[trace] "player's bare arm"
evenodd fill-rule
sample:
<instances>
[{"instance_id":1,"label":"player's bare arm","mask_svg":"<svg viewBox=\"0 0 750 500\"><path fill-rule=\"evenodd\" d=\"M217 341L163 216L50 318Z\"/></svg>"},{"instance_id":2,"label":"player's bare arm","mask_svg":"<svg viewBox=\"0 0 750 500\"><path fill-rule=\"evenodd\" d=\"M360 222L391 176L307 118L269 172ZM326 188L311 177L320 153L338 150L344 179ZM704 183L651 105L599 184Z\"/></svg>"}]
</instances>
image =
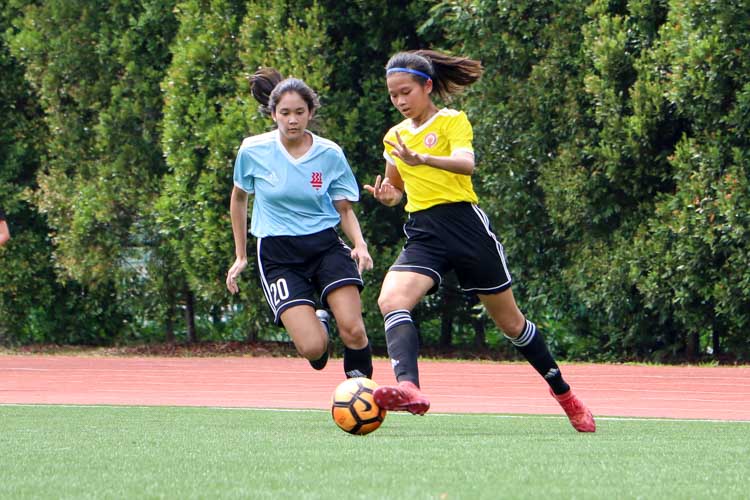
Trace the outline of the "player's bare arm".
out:
<instances>
[{"instance_id":1,"label":"player's bare arm","mask_svg":"<svg viewBox=\"0 0 750 500\"><path fill-rule=\"evenodd\" d=\"M230 268L227 274L226 281L226 286L230 293L234 294L239 291L237 280L241 272L246 268L247 264L246 246L247 242L247 218L248 194L234 185L230 199L230 215L235 245L236 260Z\"/></svg>"},{"instance_id":2,"label":"player's bare arm","mask_svg":"<svg viewBox=\"0 0 750 500\"><path fill-rule=\"evenodd\" d=\"M404 189L403 181L396 167L386 161L384 176L377 175L374 185L365 184L364 188L374 196L374 198L383 204L390 207L398 205L402 201Z\"/></svg>"},{"instance_id":3,"label":"player's bare arm","mask_svg":"<svg viewBox=\"0 0 750 500\"><path fill-rule=\"evenodd\" d=\"M348 200L338 200L333 203L341 218L341 228L353 246L351 254L352 259L356 261L360 275L365 270L370 270L373 266L373 261L370 255L357 218L354 212L352 203Z\"/></svg>"},{"instance_id":4,"label":"player's bare arm","mask_svg":"<svg viewBox=\"0 0 750 500\"><path fill-rule=\"evenodd\" d=\"M397 143L386 139L384 142L394 148L389 154L400 159L410 166L426 165L463 175L472 175L475 167L474 157L473 153L466 151L457 152L450 156L435 156L417 153L407 147L401 138L398 132L396 132Z\"/></svg>"}]
</instances>

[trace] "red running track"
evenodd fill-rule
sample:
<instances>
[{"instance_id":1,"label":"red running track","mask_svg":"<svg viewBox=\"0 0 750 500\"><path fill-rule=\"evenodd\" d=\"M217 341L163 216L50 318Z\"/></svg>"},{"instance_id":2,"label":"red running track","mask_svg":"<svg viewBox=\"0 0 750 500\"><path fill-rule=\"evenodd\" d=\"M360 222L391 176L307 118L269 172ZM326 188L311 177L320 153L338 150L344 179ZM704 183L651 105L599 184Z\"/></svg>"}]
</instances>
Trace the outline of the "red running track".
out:
<instances>
[{"instance_id":1,"label":"red running track","mask_svg":"<svg viewBox=\"0 0 750 500\"><path fill-rule=\"evenodd\" d=\"M167 358L163 357L125 358L73 356L0 356L0 404L148 405L327 409L333 389L344 378L341 359L332 359L324 371L316 372L301 358L225 357L196 358ZM563 375L597 416L654 417L750 421L750 367L691 367L574 364L562 366ZM431 413L451 413L560 414L561 410L547 392L546 383L525 363L453 362L420 361L421 385L432 401ZM374 379L381 384L394 383L389 362L376 359Z\"/></svg>"}]
</instances>

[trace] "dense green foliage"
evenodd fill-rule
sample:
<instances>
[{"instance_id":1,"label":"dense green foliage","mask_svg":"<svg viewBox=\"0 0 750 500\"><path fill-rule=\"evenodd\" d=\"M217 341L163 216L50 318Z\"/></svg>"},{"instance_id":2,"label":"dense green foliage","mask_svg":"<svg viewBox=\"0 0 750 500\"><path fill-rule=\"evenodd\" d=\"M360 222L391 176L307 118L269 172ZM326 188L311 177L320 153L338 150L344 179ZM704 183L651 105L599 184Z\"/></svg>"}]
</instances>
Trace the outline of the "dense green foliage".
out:
<instances>
[{"instance_id":1,"label":"dense green foliage","mask_svg":"<svg viewBox=\"0 0 750 500\"><path fill-rule=\"evenodd\" d=\"M558 349L576 358L606 358L695 359L705 351L749 356L744 333L750 312L748 272L748 127L747 96L750 11L746 2L655 1L535 2L444 2L433 10L434 21L449 19L444 32L455 50L483 60L488 72L467 103L475 122L482 168L479 182L509 252L526 306L550 325Z\"/></svg>"},{"instance_id":2,"label":"dense green foliage","mask_svg":"<svg viewBox=\"0 0 750 500\"><path fill-rule=\"evenodd\" d=\"M222 283L234 256L228 205L234 155L243 137L269 129L249 92L248 77L262 64L304 79L321 95L317 131L342 145L362 185L382 171L381 136L398 118L385 93L382 67L395 50L432 47L480 59L487 70L483 78L449 105L466 109L474 125L478 167L475 185L507 251L520 307L542 327L557 354L575 359L749 359L750 349L743 333L750 323L750 66L750 7L743 1L656 0L532 1L489 0L426 2L302 0L164 0L100 2L89 0L9 0L0 10L0 203L8 213L13 239L0 250L0 339L5 342L111 343L136 341L283 338L283 332L272 325L251 263L239 297L229 297ZM480 309L450 281L415 312L425 344L507 347ZM364 295L366 325L374 344L383 346L382 322L376 304L380 280L401 247L403 211L379 206L365 192L358 213L375 261Z\"/></svg>"}]
</instances>

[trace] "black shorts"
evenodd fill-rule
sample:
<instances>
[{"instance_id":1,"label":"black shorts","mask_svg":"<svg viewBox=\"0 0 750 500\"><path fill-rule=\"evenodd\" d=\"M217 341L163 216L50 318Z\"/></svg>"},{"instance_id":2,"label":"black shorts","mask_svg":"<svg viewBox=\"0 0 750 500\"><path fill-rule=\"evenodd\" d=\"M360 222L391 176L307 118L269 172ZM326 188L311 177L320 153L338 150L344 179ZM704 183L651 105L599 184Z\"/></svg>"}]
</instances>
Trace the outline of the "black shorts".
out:
<instances>
[{"instance_id":1,"label":"black shorts","mask_svg":"<svg viewBox=\"0 0 750 500\"><path fill-rule=\"evenodd\" d=\"M326 299L330 292L342 286L355 285L361 290L364 285L356 263L351 257L351 250L340 238L334 228L330 228L314 234L301 236L271 236L257 239L257 257L261 283L264 293L274 315L275 324L280 324L280 315L286 308L307 303L315 309L317 295L324 307L328 307Z\"/></svg>"},{"instance_id":2,"label":"black shorts","mask_svg":"<svg viewBox=\"0 0 750 500\"><path fill-rule=\"evenodd\" d=\"M503 248L494 234L487 216L477 205L466 202L437 205L424 210L411 213L407 222L404 226L407 241L397 260L390 269L394 271L410 271L429 276L435 281L435 285L428 293L436 292L442 281L443 275L452 269L456 272L461 288L466 292L478 294L492 294L502 292L511 286L511 276L508 269Z\"/></svg>"}]
</instances>

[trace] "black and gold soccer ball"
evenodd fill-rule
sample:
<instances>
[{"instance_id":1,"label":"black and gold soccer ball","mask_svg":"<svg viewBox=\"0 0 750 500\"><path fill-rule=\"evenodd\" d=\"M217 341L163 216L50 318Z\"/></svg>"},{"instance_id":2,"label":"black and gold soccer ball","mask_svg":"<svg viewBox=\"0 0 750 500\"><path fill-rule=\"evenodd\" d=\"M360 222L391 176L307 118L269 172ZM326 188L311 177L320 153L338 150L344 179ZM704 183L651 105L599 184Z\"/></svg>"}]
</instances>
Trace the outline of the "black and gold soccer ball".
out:
<instances>
[{"instance_id":1,"label":"black and gold soccer ball","mask_svg":"<svg viewBox=\"0 0 750 500\"><path fill-rule=\"evenodd\" d=\"M378 386L373 380L361 377L347 379L336 387L332 397L332 416L335 423L343 430L351 434L364 435L374 431L380 427L386 415L386 411L376 404L373 397L373 392Z\"/></svg>"}]
</instances>

